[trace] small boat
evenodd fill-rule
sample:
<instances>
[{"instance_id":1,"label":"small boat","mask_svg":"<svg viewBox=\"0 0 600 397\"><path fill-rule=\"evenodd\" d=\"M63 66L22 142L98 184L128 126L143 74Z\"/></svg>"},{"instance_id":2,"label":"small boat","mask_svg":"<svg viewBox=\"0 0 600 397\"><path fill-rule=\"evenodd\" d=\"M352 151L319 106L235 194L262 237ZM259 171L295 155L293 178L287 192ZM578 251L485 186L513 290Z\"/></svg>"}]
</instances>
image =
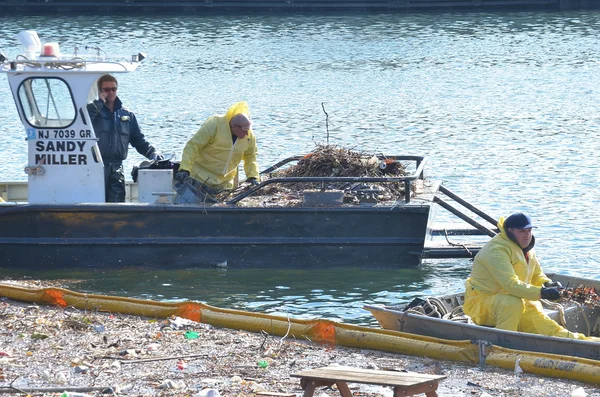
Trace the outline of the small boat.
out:
<instances>
[{"instance_id":1,"label":"small boat","mask_svg":"<svg viewBox=\"0 0 600 397\"><path fill-rule=\"evenodd\" d=\"M600 360L600 343L503 330L474 324L461 312L461 306L464 301L464 294L460 293L424 300L426 308L414 310L413 303L404 308L367 305L363 307L372 313L382 328L392 330L444 339L481 341L494 345L517 350L564 355ZM547 274L552 280L561 282L566 288L581 289L580 293L589 297L587 304L571 300L545 308L546 313L556 321L565 325L570 331L583 333L587 336L600 336L600 302L594 292L600 290L600 281L557 274Z\"/></svg>"},{"instance_id":2,"label":"small boat","mask_svg":"<svg viewBox=\"0 0 600 397\"><path fill-rule=\"evenodd\" d=\"M425 241L432 232L435 204L444 205L439 193L453 194L439 183L423 179L426 160L424 156L378 155L369 159L383 167L388 161L400 163L407 171L402 176L281 178L276 176L277 170L305 156L296 156L283 160L262 172L262 183L228 198L224 205L173 205L173 169L139 169L137 183L127 182L127 203L106 203L102 157L98 148L98 142L86 105L98 96L96 81L104 74L134 72L144 57L142 52L124 60L112 59L100 48L94 46L92 54L83 54L76 46L72 55L62 54L58 43L41 43L36 31L23 31L17 36L24 48L24 53L11 60L0 54L0 73L6 74L19 116L23 123L29 163L24 167L27 182L0 181L0 254L3 266L15 268L50 268L80 266L89 267L154 266L185 267L209 265L250 266L323 266L355 264L416 267L424 257L467 256L476 252L477 246L468 251L455 247L426 249ZM369 186L374 183L395 183L404 186L405 194L391 197L385 201L344 203L339 192L326 191L331 184L364 185ZM297 206L264 205L270 197L260 197L273 184L299 184L319 184L318 192L303 192ZM478 231L493 236L494 232L467 217L463 217ZM494 219L480 212L493 226Z\"/></svg>"}]
</instances>

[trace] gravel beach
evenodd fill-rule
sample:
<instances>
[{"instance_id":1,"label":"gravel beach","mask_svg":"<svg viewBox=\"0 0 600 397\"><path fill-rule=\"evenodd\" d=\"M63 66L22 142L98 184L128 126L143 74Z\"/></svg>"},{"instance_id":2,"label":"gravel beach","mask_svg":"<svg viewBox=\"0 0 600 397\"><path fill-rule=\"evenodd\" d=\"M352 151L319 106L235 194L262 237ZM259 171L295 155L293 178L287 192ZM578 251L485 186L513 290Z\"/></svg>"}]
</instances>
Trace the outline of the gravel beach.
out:
<instances>
[{"instance_id":1,"label":"gravel beach","mask_svg":"<svg viewBox=\"0 0 600 397\"><path fill-rule=\"evenodd\" d=\"M439 397L475 396L479 397L500 396L600 396L595 385L538 376L489 367L482 369L472 365L376 351L318 345L307 341L227 329L221 329L179 318L155 319L112 313L86 312L69 307L40 306L2 298L0 304L1 331L0 336L0 393L37 396L98 396L102 395L151 396L302 396L299 379L289 376L293 373L322 366L334 365L446 375L438 390ZM392 389L376 386L349 384L354 396L392 396ZM336 388L321 388L314 395L319 397L340 396ZM48 286L42 283L29 282L29 286L40 288Z\"/></svg>"}]
</instances>

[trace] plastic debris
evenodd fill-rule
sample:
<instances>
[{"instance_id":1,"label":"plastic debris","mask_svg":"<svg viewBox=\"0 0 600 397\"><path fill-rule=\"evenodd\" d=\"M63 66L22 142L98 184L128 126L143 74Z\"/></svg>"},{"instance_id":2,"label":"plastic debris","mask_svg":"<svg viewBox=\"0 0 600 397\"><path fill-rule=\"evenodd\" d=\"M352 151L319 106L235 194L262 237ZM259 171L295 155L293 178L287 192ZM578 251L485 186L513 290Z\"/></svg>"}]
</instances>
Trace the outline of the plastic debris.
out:
<instances>
[{"instance_id":1,"label":"plastic debris","mask_svg":"<svg viewBox=\"0 0 600 397\"><path fill-rule=\"evenodd\" d=\"M73 368L74 373L79 373L86 374L89 369L89 367L85 365L78 365Z\"/></svg>"},{"instance_id":2,"label":"plastic debris","mask_svg":"<svg viewBox=\"0 0 600 397\"><path fill-rule=\"evenodd\" d=\"M120 351L119 351L118 355L123 356L138 357L138 351L137 351L134 349L128 349Z\"/></svg>"},{"instance_id":3,"label":"plastic debris","mask_svg":"<svg viewBox=\"0 0 600 397\"><path fill-rule=\"evenodd\" d=\"M515 377L520 377L524 371L523 370L520 365L521 358L518 358L515 363L514 372Z\"/></svg>"},{"instance_id":4,"label":"plastic debris","mask_svg":"<svg viewBox=\"0 0 600 397\"><path fill-rule=\"evenodd\" d=\"M267 361L265 360L259 360L257 364L259 368L268 368L269 365Z\"/></svg>"},{"instance_id":5,"label":"plastic debris","mask_svg":"<svg viewBox=\"0 0 600 397\"><path fill-rule=\"evenodd\" d=\"M158 387L160 389L181 389L185 388L185 383L182 381L174 381L170 379L167 379L161 383Z\"/></svg>"},{"instance_id":6,"label":"plastic debris","mask_svg":"<svg viewBox=\"0 0 600 397\"><path fill-rule=\"evenodd\" d=\"M96 333L101 333L105 331L105 326L103 325L93 325L92 328Z\"/></svg>"},{"instance_id":7,"label":"plastic debris","mask_svg":"<svg viewBox=\"0 0 600 397\"><path fill-rule=\"evenodd\" d=\"M584 387L579 387L571 392L571 397L586 397L587 395L587 394L583 388Z\"/></svg>"},{"instance_id":8,"label":"plastic debris","mask_svg":"<svg viewBox=\"0 0 600 397\"><path fill-rule=\"evenodd\" d=\"M186 362L183 360L179 360L176 365L176 368L179 370L184 370L187 366Z\"/></svg>"},{"instance_id":9,"label":"plastic debris","mask_svg":"<svg viewBox=\"0 0 600 397\"><path fill-rule=\"evenodd\" d=\"M62 372L58 372L55 376L55 380L57 384L63 384L63 385L67 383L67 379L66 375Z\"/></svg>"},{"instance_id":10,"label":"plastic debris","mask_svg":"<svg viewBox=\"0 0 600 397\"><path fill-rule=\"evenodd\" d=\"M199 334L197 332L191 331L187 331L186 333L185 331L184 337L187 339L197 339L199 338Z\"/></svg>"},{"instance_id":11,"label":"plastic debris","mask_svg":"<svg viewBox=\"0 0 600 397\"><path fill-rule=\"evenodd\" d=\"M165 321L166 325L167 326L174 329L180 329L186 326L193 326L197 325L197 323L191 320L186 319L176 316L172 316Z\"/></svg>"},{"instance_id":12,"label":"plastic debris","mask_svg":"<svg viewBox=\"0 0 600 397\"><path fill-rule=\"evenodd\" d=\"M160 350L161 345L158 343L150 343L147 347L146 345L146 350L149 352L155 352L159 350Z\"/></svg>"},{"instance_id":13,"label":"plastic debris","mask_svg":"<svg viewBox=\"0 0 600 397\"><path fill-rule=\"evenodd\" d=\"M250 388L253 393L264 392L266 391L266 388L262 385L258 383L255 382L251 382L250 387Z\"/></svg>"},{"instance_id":14,"label":"plastic debris","mask_svg":"<svg viewBox=\"0 0 600 397\"><path fill-rule=\"evenodd\" d=\"M193 397L220 397L220 394L218 390L214 389L204 389L199 392L193 395Z\"/></svg>"}]
</instances>

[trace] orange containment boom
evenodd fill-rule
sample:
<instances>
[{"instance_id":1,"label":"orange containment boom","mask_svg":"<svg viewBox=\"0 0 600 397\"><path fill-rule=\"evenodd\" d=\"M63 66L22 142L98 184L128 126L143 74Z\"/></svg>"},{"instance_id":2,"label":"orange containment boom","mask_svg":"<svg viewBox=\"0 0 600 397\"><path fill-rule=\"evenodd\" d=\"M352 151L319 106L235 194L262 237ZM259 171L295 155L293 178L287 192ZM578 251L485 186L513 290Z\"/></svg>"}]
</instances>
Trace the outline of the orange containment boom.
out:
<instances>
[{"instance_id":1,"label":"orange containment boom","mask_svg":"<svg viewBox=\"0 0 600 397\"><path fill-rule=\"evenodd\" d=\"M59 288L29 289L9 284L0 283L0 296L22 301L66 307L70 306L82 310L95 310L154 318L165 318L176 316L218 327L254 332L258 333L263 331L275 336L288 336L298 339L306 339L317 343L383 351L477 364L483 359L485 364L513 370L518 359L521 367L525 372L545 376L576 380L600 385L600 362L588 359L507 349L495 346L485 347L485 354L479 353L479 344L468 341L447 340L395 331L356 326L322 319L310 320L295 319L272 315L219 308L193 301L177 302L160 302L130 298L79 293Z\"/></svg>"}]
</instances>

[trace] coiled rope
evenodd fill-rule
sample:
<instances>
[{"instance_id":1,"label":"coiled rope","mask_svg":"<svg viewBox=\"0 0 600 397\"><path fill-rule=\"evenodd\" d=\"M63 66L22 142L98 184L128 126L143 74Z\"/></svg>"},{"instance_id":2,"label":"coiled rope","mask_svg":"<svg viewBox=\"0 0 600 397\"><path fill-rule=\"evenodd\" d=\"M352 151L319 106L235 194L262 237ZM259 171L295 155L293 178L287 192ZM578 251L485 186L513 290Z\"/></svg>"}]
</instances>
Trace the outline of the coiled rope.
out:
<instances>
[{"instance_id":1,"label":"coiled rope","mask_svg":"<svg viewBox=\"0 0 600 397\"><path fill-rule=\"evenodd\" d=\"M448 312L448 310L441 299L433 297L423 298L424 302L420 305L414 306L404 311L405 312L448 320L452 321L461 322L469 324L473 323L470 317L464 313L462 306L455 307L452 311Z\"/></svg>"}]
</instances>

